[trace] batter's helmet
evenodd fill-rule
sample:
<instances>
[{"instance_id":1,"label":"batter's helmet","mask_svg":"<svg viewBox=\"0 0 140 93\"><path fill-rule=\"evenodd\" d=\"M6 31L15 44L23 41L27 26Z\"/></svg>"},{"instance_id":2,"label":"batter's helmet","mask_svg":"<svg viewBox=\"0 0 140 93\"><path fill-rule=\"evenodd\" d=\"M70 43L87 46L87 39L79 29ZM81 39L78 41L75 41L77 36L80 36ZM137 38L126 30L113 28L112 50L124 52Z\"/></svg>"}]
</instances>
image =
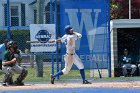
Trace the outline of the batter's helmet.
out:
<instances>
[{"instance_id":1,"label":"batter's helmet","mask_svg":"<svg viewBox=\"0 0 140 93\"><path fill-rule=\"evenodd\" d=\"M70 34L69 33L72 28L70 25L65 26L65 29L64 29L66 33L66 34Z\"/></svg>"}]
</instances>

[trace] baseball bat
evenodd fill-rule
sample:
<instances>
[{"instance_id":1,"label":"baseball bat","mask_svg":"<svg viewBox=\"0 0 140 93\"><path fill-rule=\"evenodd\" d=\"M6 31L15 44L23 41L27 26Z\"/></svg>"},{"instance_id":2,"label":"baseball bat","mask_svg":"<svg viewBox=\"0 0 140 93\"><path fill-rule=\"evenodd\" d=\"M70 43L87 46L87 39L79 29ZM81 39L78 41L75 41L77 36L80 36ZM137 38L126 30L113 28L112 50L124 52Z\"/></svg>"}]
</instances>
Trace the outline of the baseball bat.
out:
<instances>
[{"instance_id":1,"label":"baseball bat","mask_svg":"<svg viewBox=\"0 0 140 93\"><path fill-rule=\"evenodd\" d=\"M26 41L26 43L46 43L46 41L43 42L42 40L42 42L38 41Z\"/></svg>"},{"instance_id":2,"label":"baseball bat","mask_svg":"<svg viewBox=\"0 0 140 93\"><path fill-rule=\"evenodd\" d=\"M98 65L97 61L96 63L97 69L98 69L99 77L100 78L102 78Z\"/></svg>"},{"instance_id":3,"label":"baseball bat","mask_svg":"<svg viewBox=\"0 0 140 93\"><path fill-rule=\"evenodd\" d=\"M42 43L39 41L26 41L26 43Z\"/></svg>"}]
</instances>

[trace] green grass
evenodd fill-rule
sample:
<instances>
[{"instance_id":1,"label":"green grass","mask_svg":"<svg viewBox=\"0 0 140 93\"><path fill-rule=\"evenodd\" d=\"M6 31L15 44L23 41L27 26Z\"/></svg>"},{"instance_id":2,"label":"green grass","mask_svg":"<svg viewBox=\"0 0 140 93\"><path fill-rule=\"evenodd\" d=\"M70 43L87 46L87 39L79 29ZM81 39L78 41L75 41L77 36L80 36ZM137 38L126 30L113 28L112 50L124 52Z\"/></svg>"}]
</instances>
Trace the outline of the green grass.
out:
<instances>
[{"instance_id":1,"label":"green grass","mask_svg":"<svg viewBox=\"0 0 140 93\"><path fill-rule=\"evenodd\" d=\"M50 68L44 68L43 71L43 77L37 77L37 72L36 68L28 68L28 74L25 80L23 81L28 82L49 82L50 78L51 70ZM117 77L109 78L107 77L100 79L98 77L94 78L92 76L92 78L88 75L90 74L89 70L85 70L86 78L90 79L94 79L98 81L103 80L107 81L112 80L124 80L124 81L128 80L132 81L130 80L140 80L138 76L136 77L125 77L127 78L121 77ZM68 75L64 75L60 77L60 80L66 80L69 79L67 80L72 79L81 79L81 77L79 71L80 70L71 70ZM4 76L4 74L1 70L0 72L0 81L2 81ZM15 80L18 75L16 74L14 74L13 79ZM56 74L56 71L55 72Z\"/></svg>"},{"instance_id":2,"label":"green grass","mask_svg":"<svg viewBox=\"0 0 140 93\"><path fill-rule=\"evenodd\" d=\"M27 82L45 82L50 80L51 69L49 68L44 68L43 71L43 77L37 77L37 72L36 68L28 68L28 74L24 81ZM68 75L64 75L60 78L63 79L80 79L81 77L79 71L80 70L71 70ZM4 76L4 74L1 70L0 73L0 80L1 82ZM17 79L15 78L18 77L18 74L14 74L13 79ZM86 76L89 76L89 70L86 71ZM56 71L55 72L56 74Z\"/></svg>"}]
</instances>

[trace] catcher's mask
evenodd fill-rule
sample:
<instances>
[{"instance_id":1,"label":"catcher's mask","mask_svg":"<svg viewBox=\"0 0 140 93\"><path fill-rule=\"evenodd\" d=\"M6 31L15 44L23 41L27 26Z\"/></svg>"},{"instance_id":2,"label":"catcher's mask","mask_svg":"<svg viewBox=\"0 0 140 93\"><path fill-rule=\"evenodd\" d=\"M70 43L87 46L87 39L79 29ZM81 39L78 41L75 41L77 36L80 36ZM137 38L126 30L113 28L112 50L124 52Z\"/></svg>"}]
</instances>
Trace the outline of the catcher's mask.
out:
<instances>
[{"instance_id":1,"label":"catcher's mask","mask_svg":"<svg viewBox=\"0 0 140 93\"><path fill-rule=\"evenodd\" d=\"M17 48L17 42L13 41L9 41L7 44L8 49L12 47L12 48L16 49L14 48Z\"/></svg>"},{"instance_id":2,"label":"catcher's mask","mask_svg":"<svg viewBox=\"0 0 140 93\"><path fill-rule=\"evenodd\" d=\"M7 44L9 50L10 47L13 47L13 41L9 41Z\"/></svg>"}]
</instances>

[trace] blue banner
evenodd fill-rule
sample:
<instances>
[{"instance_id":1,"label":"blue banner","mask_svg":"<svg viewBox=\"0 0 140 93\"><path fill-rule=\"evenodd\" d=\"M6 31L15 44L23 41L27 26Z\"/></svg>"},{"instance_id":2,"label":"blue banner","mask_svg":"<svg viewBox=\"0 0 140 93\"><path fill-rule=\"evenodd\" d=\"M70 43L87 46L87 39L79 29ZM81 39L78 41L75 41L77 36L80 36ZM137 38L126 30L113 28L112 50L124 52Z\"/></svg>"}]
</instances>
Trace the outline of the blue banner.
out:
<instances>
[{"instance_id":1,"label":"blue banner","mask_svg":"<svg viewBox=\"0 0 140 93\"><path fill-rule=\"evenodd\" d=\"M74 29L75 31L80 33L82 34L82 38L78 41L77 42L76 47L76 51L88 69L90 66L91 59L93 60L91 61L97 62L99 63L99 67L102 68L107 68L108 66L108 62L110 62L110 60L108 59L110 52L109 36L110 20L110 1L108 0L60 0L60 14L61 20L60 18L61 32L63 36L65 34L64 29L65 26L67 25L71 25ZM95 66L91 66L95 68L96 68L96 64ZM61 51L64 53L65 53L65 51Z\"/></svg>"}]
</instances>

